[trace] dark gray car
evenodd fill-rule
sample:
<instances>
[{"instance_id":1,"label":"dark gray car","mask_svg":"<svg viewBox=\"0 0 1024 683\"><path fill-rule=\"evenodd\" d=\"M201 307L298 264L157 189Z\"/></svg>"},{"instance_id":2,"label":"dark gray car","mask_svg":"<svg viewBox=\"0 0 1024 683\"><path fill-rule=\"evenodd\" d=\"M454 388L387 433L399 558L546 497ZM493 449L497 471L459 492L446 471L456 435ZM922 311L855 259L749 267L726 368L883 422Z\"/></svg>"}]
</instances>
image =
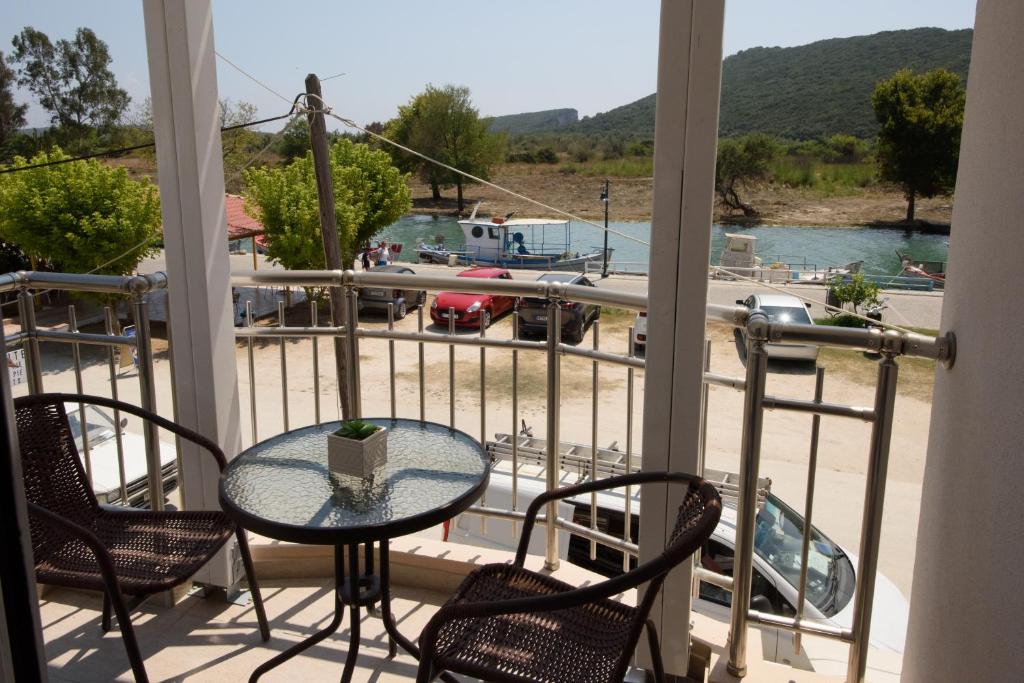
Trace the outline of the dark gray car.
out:
<instances>
[{"instance_id":1,"label":"dark gray car","mask_svg":"<svg viewBox=\"0 0 1024 683\"><path fill-rule=\"evenodd\" d=\"M580 343L591 323L600 317L600 305L575 302L562 303L561 318L561 336L563 340L573 343ZM519 335L537 334L546 337L548 316L547 303L544 299L534 298L520 298L518 303L519 317ZM541 282L554 282L593 287L593 283L582 274L567 272L551 272L541 275L537 280Z\"/></svg>"},{"instance_id":2,"label":"dark gray car","mask_svg":"<svg viewBox=\"0 0 1024 683\"><path fill-rule=\"evenodd\" d=\"M407 290L386 288L361 287L358 292L358 302L359 310L373 310L386 312L389 303L394 304L394 314L396 319L403 319L408 311L417 306L422 306L426 299L426 291L409 289ZM400 265L373 266L368 272L382 272L400 274L414 274L413 269Z\"/></svg>"}]
</instances>

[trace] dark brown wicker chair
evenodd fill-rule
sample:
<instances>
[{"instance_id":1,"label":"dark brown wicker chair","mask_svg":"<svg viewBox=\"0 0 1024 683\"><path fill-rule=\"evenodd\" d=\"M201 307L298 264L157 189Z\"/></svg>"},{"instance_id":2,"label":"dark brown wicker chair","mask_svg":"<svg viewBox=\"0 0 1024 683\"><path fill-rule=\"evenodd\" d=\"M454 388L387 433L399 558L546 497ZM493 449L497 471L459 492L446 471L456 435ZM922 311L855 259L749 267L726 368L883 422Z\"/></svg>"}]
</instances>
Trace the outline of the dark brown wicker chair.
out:
<instances>
[{"instance_id":1,"label":"dark brown wicker chair","mask_svg":"<svg viewBox=\"0 0 1024 683\"><path fill-rule=\"evenodd\" d=\"M263 640L269 640L269 628L244 532L221 511L160 512L100 506L89 484L70 429L64 402L100 405L138 416L202 447L212 455L222 471L227 462L220 448L207 438L136 406L102 397L72 394L42 394L14 399L37 579L38 583L104 592L102 629L110 630L111 609L116 616L136 681L148 679L128 613L149 596L169 589L186 581L221 548L233 534L237 537Z\"/></svg>"},{"instance_id":2,"label":"dark brown wicker chair","mask_svg":"<svg viewBox=\"0 0 1024 683\"><path fill-rule=\"evenodd\" d=\"M663 681L664 676L656 628L647 616L668 572L689 557L711 536L721 513L721 501L715 488L705 480L678 473L653 472L619 476L541 494L529 506L514 564L489 564L470 573L450 600L431 619L420 638L422 651L417 682L427 683L443 670L493 681L510 682L592 683L622 681L644 625L647 629L656 681ZM683 484L688 487L664 553L626 573L593 585L579 588L523 568L530 537L539 509L550 501L606 489L656 482ZM645 583L649 584L637 607L627 606L610 598Z\"/></svg>"}]
</instances>

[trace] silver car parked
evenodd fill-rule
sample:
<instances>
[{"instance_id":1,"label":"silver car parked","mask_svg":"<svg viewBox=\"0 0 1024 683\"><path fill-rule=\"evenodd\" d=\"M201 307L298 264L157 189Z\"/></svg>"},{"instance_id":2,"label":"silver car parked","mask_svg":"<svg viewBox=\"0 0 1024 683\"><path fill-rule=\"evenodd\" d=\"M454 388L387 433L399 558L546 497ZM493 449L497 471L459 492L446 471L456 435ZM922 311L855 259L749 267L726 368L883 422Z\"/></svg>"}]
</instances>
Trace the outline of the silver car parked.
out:
<instances>
[{"instance_id":1,"label":"silver car parked","mask_svg":"<svg viewBox=\"0 0 1024 683\"><path fill-rule=\"evenodd\" d=\"M394 314L396 319L403 319L412 308L423 305L426 300L426 292L421 290L363 287L358 290L358 304L359 310L374 310L386 312L389 303L394 305ZM371 268L368 272L378 272L400 274L414 274L413 269L400 265L386 265Z\"/></svg>"},{"instance_id":2,"label":"silver car parked","mask_svg":"<svg viewBox=\"0 0 1024 683\"><path fill-rule=\"evenodd\" d=\"M795 296L782 294L754 294L743 300L737 300L736 303L752 309L759 309L766 313L771 321L776 322L804 324L811 325L815 324L808 311L810 304L806 304ZM808 361L817 361L819 346L811 344L786 344L770 343L765 346L769 359ZM747 340L745 328L739 328L745 344Z\"/></svg>"}]
</instances>

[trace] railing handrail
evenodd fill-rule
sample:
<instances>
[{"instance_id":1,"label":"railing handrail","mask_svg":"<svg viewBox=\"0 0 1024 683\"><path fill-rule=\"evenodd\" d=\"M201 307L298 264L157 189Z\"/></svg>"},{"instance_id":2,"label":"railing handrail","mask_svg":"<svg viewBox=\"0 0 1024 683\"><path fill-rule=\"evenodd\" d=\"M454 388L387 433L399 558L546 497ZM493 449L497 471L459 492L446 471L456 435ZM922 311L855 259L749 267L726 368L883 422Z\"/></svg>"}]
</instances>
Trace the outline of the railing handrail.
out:
<instances>
[{"instance_id":1,"label":"railing handrail","mask_svg":"<svg viewBox=\"0 0 1024 683\"><path fill-rule=\"evenodd\" d=\"M592 304L614 306L640 311L648 311L648 296L614 290L552 282L455 277L457 276L327 270L247 271L232 273L233 286L372 287L467 292L541 298L558 301L575 301ZM955 342L951 334L935 337L912 332L774 322L760 320L757 325L767 325L765 332L770 343L807 343L927 358L951 365L955 352ZM749 326L752 310L744 306L707 304L706 319L727 323L737 328Z\"/></svg>"},{"instance_id":2,"label":"railing handrail","mask_svg":"<svg viewBox=\"0 0 1024 683\"><path fill-rule=\"evenodd\" d=\"M28 271L19 271L0 275L0 293L17 290L23 288L89 292L96 293L141 294L167 287L167 275L162 272L142 275L126 276Z\"/></svg>"}]
</instances>

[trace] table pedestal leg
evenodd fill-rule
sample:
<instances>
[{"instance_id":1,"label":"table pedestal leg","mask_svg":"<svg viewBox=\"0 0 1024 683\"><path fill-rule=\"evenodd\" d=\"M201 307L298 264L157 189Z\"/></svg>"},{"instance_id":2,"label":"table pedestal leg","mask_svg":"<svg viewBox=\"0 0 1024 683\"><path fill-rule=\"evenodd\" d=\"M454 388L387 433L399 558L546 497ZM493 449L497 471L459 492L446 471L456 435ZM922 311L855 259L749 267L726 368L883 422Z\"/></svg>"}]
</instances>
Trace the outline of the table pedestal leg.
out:
<instances>
[{"instance_id":1,"label":"table pedestal leg","mask_svg":"<svg viewBox=\"0 0 1024 683\"><path fill-rule=\"evenodd\" d=\"M272 658L254 670L249 679L249 683L255 683L263 674L290 659L323 640L336 631L340 626L344 611L344 606L341 600L341 589L344 583L344 566L341 546L336 546L335 551L335 583L334 598L335 606L333 619L328 626L306 639ZM354 615L357 624L359 618Z\"/></svg>"}]
</instances>

